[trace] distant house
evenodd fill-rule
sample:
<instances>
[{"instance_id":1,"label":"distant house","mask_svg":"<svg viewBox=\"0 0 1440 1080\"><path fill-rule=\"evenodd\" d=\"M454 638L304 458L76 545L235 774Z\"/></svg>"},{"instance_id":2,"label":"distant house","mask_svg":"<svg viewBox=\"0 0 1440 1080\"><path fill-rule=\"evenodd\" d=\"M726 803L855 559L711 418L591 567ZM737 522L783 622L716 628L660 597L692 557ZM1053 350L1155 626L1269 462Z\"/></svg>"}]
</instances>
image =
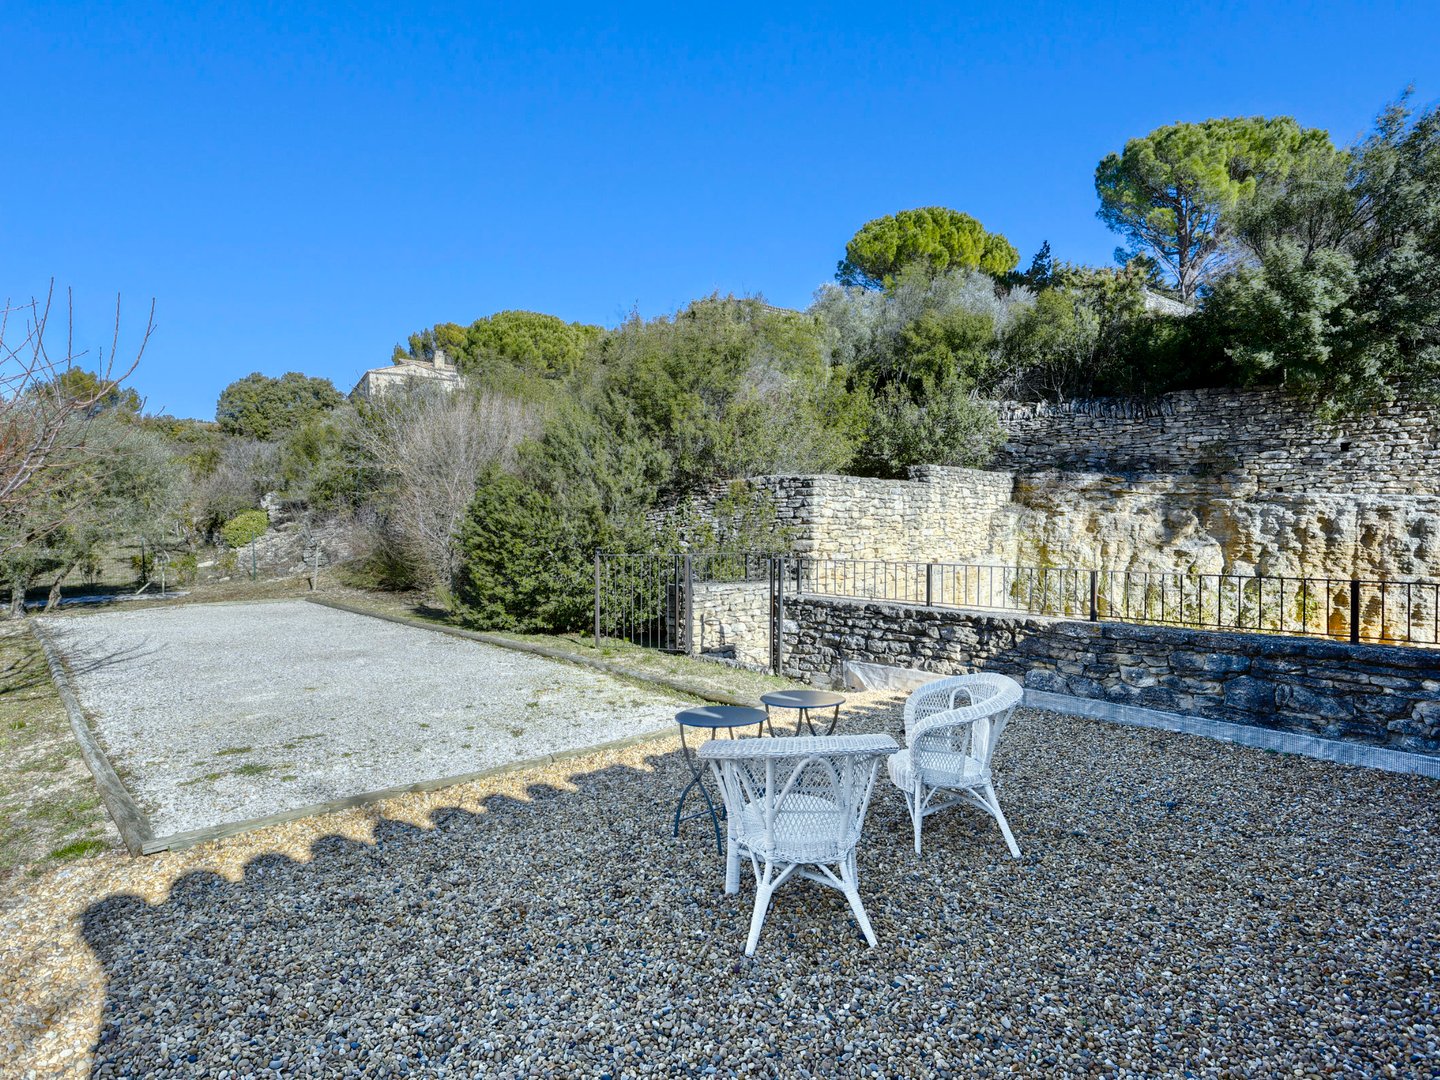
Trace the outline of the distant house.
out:
<instances>
[{"instance_id":1,"label":"distant house","mask_svg":"<svg viewBox=\"0 0 1440 1080\"><path fill-rule=\"evenodd\" d=\"M362 374L349 395L351 401L374 401L398 388L419 385L416 380L423 380L432 385L439 385L448 390L459 386L460 378L458 370L441 349L436 349L432 358L428 360L405 358L391 365L368 370Z\"/></svg>"},{"instance_id":2,"label":"distant house","mask_svg":"<svg viewBox=\"0 0 1440 1080\"><path fill-rule=\"evenodd\" d=\"M1193 309L1187 304L1150 289L1146 288L1143 296L1145 309L1148 313L1183 317L1191 314Z\"/></svg>"}]
</instances>

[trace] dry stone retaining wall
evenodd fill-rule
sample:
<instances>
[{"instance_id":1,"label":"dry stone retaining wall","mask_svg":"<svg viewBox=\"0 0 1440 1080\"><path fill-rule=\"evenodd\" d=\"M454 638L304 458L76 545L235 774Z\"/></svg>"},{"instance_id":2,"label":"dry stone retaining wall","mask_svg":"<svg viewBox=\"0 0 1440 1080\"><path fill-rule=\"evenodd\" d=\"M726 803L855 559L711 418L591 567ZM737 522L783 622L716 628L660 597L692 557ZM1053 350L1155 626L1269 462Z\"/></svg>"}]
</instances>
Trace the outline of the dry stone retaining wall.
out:
<instances>
[{"instance_id":1,"label":"dry stone retaining wall","mask_svg":"<svg viewBox=\"0 0 1440 1080\"><path fill-rule=\"evenodd\" d=\"M939 467L914 467L907 481L831 476L762 476L746 482L769 495L797 553L816 558L968 562L1215 574L1418 580L1440 580L1440 407L1402 401L1327 425L1276 391L1208 391L1180 392L1149 401L1102 400L1061 405L1002 403L999 407L1009 439L994 471ZM696 499L702 514L712 508L723 490Z\"/></svg>"},{"instance_id":2,"label":"dry stone retaining wall","mask_svg":"<svg viewBox=\"0 0 1440 1080\"><path fill-rule=\"evenodd\" d=\"M745 481L752 491L764 493L773 504L778 522L791 534L793 552L817 558L962 561L982 557L997 542L991 531L992 518L1011 500L1015 480L1008 474L959 467L925 466L912 468L907 481L836 475L758 476ZM728 484L698 494L692 503L702 518L712 514L716 503L730 489Z\"/></svg>"},{"instance_id":3,"label":"dry stone retaining wall","mask_svg":"<svg viewBox=\"0 0 1440 1080\"><path fill-rule=\"evenodd\" d=\"M1275 635L1204 632L1174 628L1008 616L871 602L802 597L787 601L783 634L785 674L818 685L834 685L845 661L874 663L950 674L985 669L1012 675L1030 689L1421 753L1440 754L1440 651L1405 647L1361 646Z\"/></svg>"},{"instance_id":4,"label":"dry stone retaining wall","mask_svg":"<svg viewBox=\"0 0 1440 1080\"><path fill-rule=\"evenodd\" d=\"M1023 472L1053 470L1226 476L1228 484L1276 494L1440 495L1440 406L1401 400L1328 424L1279 391L1201 390L1171 393L1149 400L1106 399L1065 403L1000 403L999 412L1008 439L995 464L998 468Z\"/></svg>"}]
</instances>

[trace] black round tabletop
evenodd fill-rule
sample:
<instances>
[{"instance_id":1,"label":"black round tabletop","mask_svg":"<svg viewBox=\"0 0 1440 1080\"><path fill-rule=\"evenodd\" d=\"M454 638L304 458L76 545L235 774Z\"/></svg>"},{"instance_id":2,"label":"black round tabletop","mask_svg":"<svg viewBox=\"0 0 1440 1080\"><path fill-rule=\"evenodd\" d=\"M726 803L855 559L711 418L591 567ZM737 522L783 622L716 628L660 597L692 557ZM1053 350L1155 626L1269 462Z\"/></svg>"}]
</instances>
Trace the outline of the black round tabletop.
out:
<instances>
[{"instance_id":1,"label":"black round tabletop","mask_svg":"<svg viewBox=\"0 0 1440 1080\"><path fill-rule=\"evenodd\" d=\"M730 728L762 724L767 719L764 710L750 707L738 706L715 705L681 711L675 717L677 723L686 726L715 729Z\"/></svg>"},{"instance_id":2,"label":"black round tabletop","mask_svg":"<svg viewBox=\"0 0 1440 1080\"><path fill-rule=\"evenodd\" d=\"M833 692L810 690L788 690L767 693L761 696L762 703L776 708L795 709L804 709L835 707L845 702L844 696Z\"/></svg>"}]
</instances>

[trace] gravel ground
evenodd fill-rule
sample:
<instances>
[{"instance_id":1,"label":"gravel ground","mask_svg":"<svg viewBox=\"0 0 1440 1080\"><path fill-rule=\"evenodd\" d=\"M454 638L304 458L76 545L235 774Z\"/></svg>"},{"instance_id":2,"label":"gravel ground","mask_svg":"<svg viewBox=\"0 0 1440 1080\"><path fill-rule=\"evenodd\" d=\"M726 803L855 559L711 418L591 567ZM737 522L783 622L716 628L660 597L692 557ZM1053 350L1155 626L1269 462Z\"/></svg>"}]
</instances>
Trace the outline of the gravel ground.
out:
<instances>
[{"instance_id":1,"label":"gravel ground","mask_svg":"<svg viewBox=\"0 0 1440 1080\"><path fill-rule=\"evenodd\" d=\"M301 808L341 797L467 773L667 728L684 702L673 695L636 687L597 671L296 601L114 611L47 622L74 672L78 696L118 770L159 836Z\"/></svg>"},{"instance_id":2,"label":"gravel ground","mask_svg":"<svg viewBox=\"0 0 1440 1080\"><path fill-rule=\"evenodd\" d=\"M201 1076L691 1076L1440 1076L1440 829L1437 782L1288 757L1188 737L1022 710L996 756L998 788L1025 857L1013 862L990 820L958 809L927 823L925 856L913 856L901 797L879 786L861 847L861 888L881 946L868 951L839 893L798 882L778 892L753 961L742 956L753 887L724 896L720 859L698 821L672 840L665 815L686 775L671 740L279 827L144 861L103 857L29 885L0 911L0 1075ZM869 697L848 710L845 729L899 731L895 704Z\"/></svg>"}]
</instances>

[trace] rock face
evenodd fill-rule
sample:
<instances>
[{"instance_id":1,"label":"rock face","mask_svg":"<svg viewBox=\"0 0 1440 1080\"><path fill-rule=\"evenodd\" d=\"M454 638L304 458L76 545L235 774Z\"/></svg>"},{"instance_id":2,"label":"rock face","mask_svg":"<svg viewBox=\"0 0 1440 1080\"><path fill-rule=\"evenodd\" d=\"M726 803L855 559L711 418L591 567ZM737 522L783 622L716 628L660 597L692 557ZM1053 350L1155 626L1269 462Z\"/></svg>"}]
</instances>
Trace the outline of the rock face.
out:
<instances>
[{"instance_id":1,"label":"rock face","mask_svg":"<svg viewBox=\"0 0 1440 1080\"><path fill-rule=\"evenodd\" d=\"M292 577L308 573L314 564L323 569L351 560L357 554L357 536L352 528L342 524L336 524L312 528L308 533L298 522L289 521L273 527L255 540L254 549L255 572L262 577ZM251 547L247 545L226 555L233 555L233 561L228 557L218 565L219 580L248 576L251 570Z\"/></svg>"},{"instance_id":2,"label":"rock face","mask_svg":"<svg viewBox=\"0 0 1440 1080\"><path fill-rule=\"evenodd\" d=\"M1274 494L1247 484L1169 476L1142 477L1049 471L1014 476L1014 499L999 511L991 527L996 541L989 554L1014 564L1075 566L1085 568L1192 571L1211 574L1397 579L1440 577L1440 498L1434 495Z\"/></svg>"},{"instance_id":3,"label":"rock face","mask_svg":"<svg viewBox=\"0 0 1440 1080\"><path fill-rule=\"evenodd\" d=\"M994 470L918 467L903 481L834 476L762 476L746 482L767 493L798 554L820 559L950 561L1111 570L1165 570L1206 574L1275 575L1396 580L1440 580L1440 406L1399 403L1331 425L1318 421L1277 393L1204 391L1172 394L1151 402L1101 401L1055 406L1003 403L999 407L1009 438Z\"/></svg>"}]
</instances>

